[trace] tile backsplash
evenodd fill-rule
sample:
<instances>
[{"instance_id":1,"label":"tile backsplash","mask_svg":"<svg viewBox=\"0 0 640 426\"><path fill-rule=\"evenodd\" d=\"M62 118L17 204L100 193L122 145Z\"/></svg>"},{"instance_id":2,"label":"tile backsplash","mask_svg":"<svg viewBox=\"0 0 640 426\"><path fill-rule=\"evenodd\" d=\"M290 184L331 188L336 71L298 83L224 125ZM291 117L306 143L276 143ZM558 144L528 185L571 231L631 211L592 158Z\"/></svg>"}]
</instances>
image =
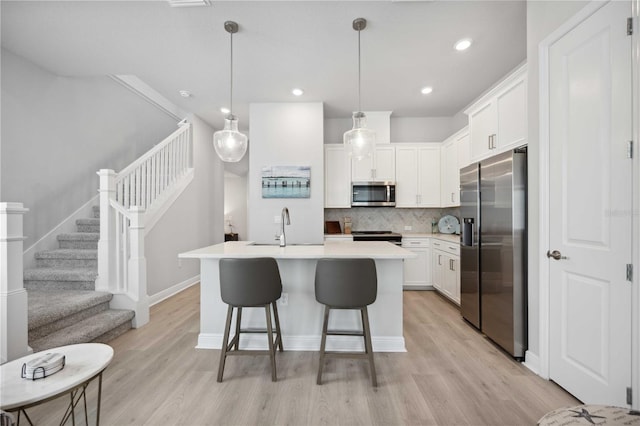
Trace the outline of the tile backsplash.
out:
<instances>
[{"instance_id":1,"label":"tile backsplash","mask_svg":"<svg viewBox=\"0 0 640 426\"><path fill-rule=\"evenodd\" d=\"M432 221L436 223L443 216L449 214L453 215L459 218L459 208L435 209L404 208L382 207L354 207L349 209L324 209L324 215L325 221L339 221L342 230L344 231L344 216L351 217L352 225L352 230L357 231L385 230L400 233L432 233ZM405 230L405 226L411 226L412 230Z\"/></svg>"}]
</instances>

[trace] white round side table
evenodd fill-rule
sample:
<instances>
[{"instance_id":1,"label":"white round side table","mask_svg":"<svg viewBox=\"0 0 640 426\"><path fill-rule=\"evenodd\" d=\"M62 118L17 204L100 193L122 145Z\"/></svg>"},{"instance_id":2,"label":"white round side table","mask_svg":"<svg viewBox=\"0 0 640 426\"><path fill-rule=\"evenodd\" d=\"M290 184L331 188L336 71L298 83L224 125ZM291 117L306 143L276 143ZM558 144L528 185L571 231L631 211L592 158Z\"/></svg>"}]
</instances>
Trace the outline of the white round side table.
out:
<instances>
[{"instance_id":1,"label":"white round side table","mask_svg":"<svg viewBox=\"0 0 640 426\"><path fill-rule=\"evenodd\" d=\"M102 373L112 360L114 352L110 346L99 343L88 343L64 346L50 349L22 357L4 364L0 366L0 409L10 412L17 412L17 420L19 425L22 413L29 423L33 425L25 410L34 406L56 398L66 394L70 394L70 402L60 424L62 425L71 417L75 425L75 406L83 399L85 410L85 421L88 425L88 419L86 399L86 389L90 382L98 377L98 387L96 425L99 425L102 387ZM57 373L41 379L32 380L21 378L22 366L28 361L40 356L45 353L59 353L65 355L65 367Z\"/></svg>"}]
</instances>

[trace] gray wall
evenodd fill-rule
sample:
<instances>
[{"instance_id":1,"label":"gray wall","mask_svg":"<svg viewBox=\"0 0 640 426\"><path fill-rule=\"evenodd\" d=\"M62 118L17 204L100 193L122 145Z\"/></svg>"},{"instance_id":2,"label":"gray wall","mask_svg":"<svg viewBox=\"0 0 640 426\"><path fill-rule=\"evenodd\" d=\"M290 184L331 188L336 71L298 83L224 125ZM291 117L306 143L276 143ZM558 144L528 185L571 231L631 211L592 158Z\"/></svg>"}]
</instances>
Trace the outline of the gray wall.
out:
<instances>
[{"instance_id":1,"label":"gray wall","mask_svg":"<svg viewBox=\"0 0 640 426\"><path fill-rule=\"evenodd\" d=\"M286 227L287 243L308 243L321 244L323 240L324 176L323 123L323 103L260 103L250 105L251 141L251 152L248 179L248 239L261 243L275 243L274 236L280 226L274 223L274 217L279 216L283 207L287 206L291 216L291 225ZM311 166L311 179L310 198L290 199L263 199L261 188L261 167L274 165Z\"/></svg>"},{"instance_id":2,"label":"gray wall","mask_svg":"<svg viewBox=\"0 0 640 426\"><path fill-rule=\"evenodd\" d=\"M60 77L2 48L1 115L0 201L21 202L31 210L24 216L25 248L29 247L63 220L97 194L98 186L97 170L104 168L121 169L177 129L176 121L107 77L75 78Z\"/></svg>"},{"instance_id":3,"label":"gray wall","mask_svg":"<svg viewBox=\"0 0 640 426\"><path fill-rule=\"evenodd\" d=\"M453 117L391 117L390 123L391 139L391 143L437 142L441 142L454 133L467 125L467 119L465 114L459 114ZM352 129L352 118L332 118L324 120L324 143L342 143L344 132Z\"/></svg>"},{"instance_id":4,"label":"gray wall","mask_svg":"<svg viewBox=\"0 0 640 426\"><path fill-rule=\"evenodd\" d=\"M225 232L231 232L227 225L227 221L230 217L233 232L237 233L240 240L247 240L248 235L247 230L247 175L240 176L225 171L224 182L224 198Z\"/></svg>"},{"instance_id":5,"label":"gray wall","mask_svg":"<svg viewBox=\"0 0 640 426\"><path fill-rule=\"evenodd\" d=\"M22 202L31 210L25 217L25 233L28 237L26 248L97 194L98 187L97 170L101 168L120 170L177 129L176 120L107 77L83 78L69 78L57 76L10 52L2 49L2 93L1 200ZM193 127L194 179L146 237L148 295L153 296L181 283L192 281L199 273L199 262L188 260L178 261L178 253L222 242L224 233L223 210L224 189L223 166L211 144L213 129L197 117L190 117Z\"/></svg>"},{"instance_id":6,"label":"gray wall","mask_svg":"<svg viewBox=\"0 0 640 426\"><path fill-rule=\"evenodd\" d=\"M529 259L528 277L529 305L529 349L535 356L539 356L540 345L539 340L539 264L541 260L541 253L545 252L547 248L539 246L539 194L540 186L539 163L540 159L539 142L539 65L538 44L589 2L583 1L528 1L527 6L527 35L528 89L528 171L529 193L529 209L528 213L529 239L528 255Z\"/></svg>"},{"instance_id":7,"label":"gray wall","mask_svg":"<svg viewBox=\"0 0 640 426\"><path fill-rule=\"evenodd\" d=\"M145 249L147 261L147 272L148 294L152 296L172 286L186 281L199 274L200 265L197 260L178 260L179 253L222 242L224 231L223 217L224 181L224 166L215 153L212 142L213 129L196 116L191 116L190 120L193 124L193 144L194 178L191 183L145 238Z\"/></svg>"}]
</instances>

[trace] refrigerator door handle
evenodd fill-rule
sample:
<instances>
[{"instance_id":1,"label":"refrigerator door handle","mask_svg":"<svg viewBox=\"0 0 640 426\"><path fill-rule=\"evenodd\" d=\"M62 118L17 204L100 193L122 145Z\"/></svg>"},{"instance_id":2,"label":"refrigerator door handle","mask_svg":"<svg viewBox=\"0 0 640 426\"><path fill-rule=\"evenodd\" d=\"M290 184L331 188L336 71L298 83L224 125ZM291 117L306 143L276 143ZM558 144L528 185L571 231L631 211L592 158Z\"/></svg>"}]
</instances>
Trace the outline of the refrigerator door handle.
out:
<instances>
[{"instance_id":1,"label":"refrigerator door handle","mask_svg":"<svg viewBox=\"0 0 640 426\"><path fill-rule=\"evenodd\" d=\"M469 246L469 247L473 246L474 224L474 218L463 218L462 241L462 246Z\"/></svg>"}]
</instances>

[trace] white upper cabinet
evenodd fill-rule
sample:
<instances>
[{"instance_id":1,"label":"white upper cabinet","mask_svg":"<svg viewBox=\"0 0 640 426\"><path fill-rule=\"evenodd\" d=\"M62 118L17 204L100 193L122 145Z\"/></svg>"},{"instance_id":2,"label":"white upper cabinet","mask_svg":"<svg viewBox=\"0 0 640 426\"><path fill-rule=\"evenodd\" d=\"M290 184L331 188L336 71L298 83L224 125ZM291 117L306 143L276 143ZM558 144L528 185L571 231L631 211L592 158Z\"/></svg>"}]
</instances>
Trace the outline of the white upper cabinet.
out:
<instances>
[{"instance_id":1,"label":"white upper cabinet","mask_svg":"<svg viewBox=\"0 0 640 426\"><path fill-rule=\"evenodd\" d=\"M342 144L330 144L325 146L324 172L325 176L325 208L351 208L351 162L348 154Z\"/></svg>"},{"instance_id":2,"label":"white upper cabinet","mask_svg":"<svg viewBox=\"0 0 640 426\"><path fill-rule=\"evenodd\" d=\"M523 65L509 75L490 91L464 112L469 116L469 126L471 150L471 161L477 161L526 143L527 121L526 97L527 93L526 82L527 74L526 65Z\"/></svg>"},{"instance_id":3,"label":"white upper cabinet","mask_svg":"<svg viewBox=\"0 0 640 426\"><path fill-rule=\"evenodd\" d=\"M459 206L459 179L458 156L458 147L455 139L451 139L446 141L441 148L441 206L444 207Z\"/></svg>"},{"instance_id":4,"label":"white upper cabinet","mask_svg":"<svg viewBox=\"0 0 640 426\"><path fill-rule=\"evenodd\" d=\"M352 170L351 180L355 182L370 181L396 181L396 175L395 152L395 147L390 144L388 145L381 145L376 146L373 156L359 160L352 160Z\"/></svg>"},{"instance_id":5,"label":"white upper cabinet","mask_svg":"<svg viewBox=\"0 0 640 426\"><path fill-rule=\"evenodd\" d=\"M468 157L468 150L465 155L464 151L469 149L469 137L468 128L466 127L451 136L443 142L441 149L441 207L455 207L460 205L459 194L459 188L460 184L459 171L461 167L461 158Z\"/></svg>"},{"instance_id":6,"label":"white upper cabinet","mask_svg":"<svg viewBox=\"0 0 640 426\"><path fill-rule=\"evenodd\" d=\"M418 184L418 163L417 148L412 146L396 146L396 207L417 207L417 194L419 193Z\"/></svg>"},{"instance_id":7,"label":"white upper cabinet","mask_svg":"<svg viewBox=\"0 0 640 426\"><path fill-rule=\"evenodd\" d=\"M396 144L396 207L440 207L440 149L439 144Z\"/></svg>"},{"instance_id":8,"label":"white upper cabinet","mask_svg":"<svg viewBox=\"0 0 640 426\"><path fill-rule=\"evenodd\" d=\"M457 139L458 151L458 165L459 169L463 168L470 164L471 164L471 145L469 132L467 125L464 129L463 133L459 135Z\"/></svg>"},{"instance_id":9,"label":"white upper cabinet","mask_svg":"<svg viewBox=\"0 0 640 426\"><path fill-rule=\"evenodd\" d=\"M486 156L491 150L493 146L494 138L497 132L497 124L496 103L492 101L486 103L479 109L469 114L469 121L471 130L471 159L478 159Z\"/></svg>"}]
</instances>

